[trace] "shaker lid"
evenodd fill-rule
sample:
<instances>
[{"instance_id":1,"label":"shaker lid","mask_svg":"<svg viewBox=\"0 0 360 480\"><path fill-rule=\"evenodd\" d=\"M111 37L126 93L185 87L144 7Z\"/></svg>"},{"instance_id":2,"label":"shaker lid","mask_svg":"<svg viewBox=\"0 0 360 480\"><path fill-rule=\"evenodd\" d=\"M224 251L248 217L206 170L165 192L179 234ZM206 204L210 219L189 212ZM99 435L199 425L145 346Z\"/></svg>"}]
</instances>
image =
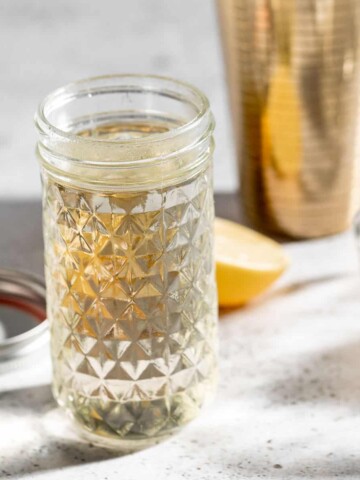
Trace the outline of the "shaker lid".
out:
<instances>
[{"instance_id":1,"label":"shaker lid","mask_svg":"<svg viewBox=\"0 0 360 480\"><path fill-rule=\"evenodd\" d=\"M35 350L43 346L47 338L48 323L46 319L46 305L45 286L43 281L34 275L18 271L0 269L0 362L11 360L31 353Z\"/></svg>"}]
</instances>

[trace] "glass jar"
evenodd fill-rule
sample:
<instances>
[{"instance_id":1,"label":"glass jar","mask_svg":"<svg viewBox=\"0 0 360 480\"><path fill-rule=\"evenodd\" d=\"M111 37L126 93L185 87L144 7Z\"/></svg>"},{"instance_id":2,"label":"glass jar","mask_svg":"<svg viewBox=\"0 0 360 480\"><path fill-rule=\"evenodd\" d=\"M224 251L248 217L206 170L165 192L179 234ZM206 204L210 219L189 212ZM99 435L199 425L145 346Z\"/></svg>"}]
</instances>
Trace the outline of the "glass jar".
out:
<instances>
[{"instance_id":1,"label":"glass jar","mask_svg":"<svg viewBox=\"0 0 360 480\"><path fill-rule=\"evenodd\" d=\"M94 78L71 84L52 93L41 103L35 119L40 136L37 148L43 183L43 208L48 318L50 322L54 394L60 406L68 411L91 439L114 448L138 449L167 436L193 419L215 388L217 367L217 299L214 273L212 160L214 123L207 98L192 86L162 77L133 75L116 75Z\"/></svg>"}]
</instances>

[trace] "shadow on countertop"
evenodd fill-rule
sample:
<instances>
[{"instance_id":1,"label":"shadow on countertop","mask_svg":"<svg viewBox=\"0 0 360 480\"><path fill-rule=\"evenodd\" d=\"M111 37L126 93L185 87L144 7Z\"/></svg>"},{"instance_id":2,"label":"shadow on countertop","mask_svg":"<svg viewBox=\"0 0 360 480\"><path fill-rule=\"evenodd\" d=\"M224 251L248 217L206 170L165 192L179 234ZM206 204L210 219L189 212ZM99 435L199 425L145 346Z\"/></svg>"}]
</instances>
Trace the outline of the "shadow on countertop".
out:
<instances>
[{"instance_id":1,"label":"shadow on countertop","mask_svg":"<svg viewBox=\"0 0 360 480\"><path fill-rule=\"evenodd\" d=\"M0 448L0 478L21 478L34 473L48 472L78 465L104 461L122 456L117 453L96 447L90 443L83 443L75 439L63 437L63 424L58 432L56 426L65 419L60 417L53 400L49 384L36 387L0 393L0 414L17 415L23 427L13 434L18 436L24 443L18 448ZM256 449L249 448L239 451L237 441L221 441L221 432L213 429L206 430L203 425L202 432L194 430L193 437L179 453L181 460L188 457L192 459L201 458L204 450L209 446L217 446L216 453L211 456L203 467L212 465L219 474L219 478L249 479L262 478L269 480L309 479L330 480L341 477L346 478L359 478L360 463L357 457L339 459L334 442L334 449L321 457L314 457L312 446L314 439L311 435L307 438L298 438L299 457L296 461L287 459L286 450L288 446L284 438L280 445L277 440L272 440L272 434L276 432L269 432L269 437L264 439L263 444L259 443ZM29 442L30 435L24 428L28 412L36 413L36 417L32 424L36 434L42 438L41 444L34 449ZM179 478L205 479L200 473L201 467L185 474L180 465ZM256 429L256 418L253 425Z\"/></svg>"},{"instance_id":2,"label":"shadow on countertop","mask_svg":"<svg viewBox=\"0 0 360 480\"><path fill-rule=\"evenodd\" d=\"M348 344L317 354L312 355L306 358L294 368L289 369L289 375L284 374L276 380L264 386L266 394L273 406L285 406L302 404L321 405L331 403L339 405L343 408L349 409L354 414L360 414L360 376L357 368L360 356L360 340L355 339L353 343Z\"/></svg>"},{"instance_id":3,"label":"shadow on countertop","mask_svg":"<svg viewBox=\"0 0 360 480\"><path fill-rule=\"evenodd\" d=\"M5 428L6 436L2 434L0 440L0 478L22 477L32 473L63 468L76 465L101 461L121 456L119 453L94 446L92 443L86 442L77 437L70 427L71 422L57 407L52 395L50 385L42 385L37 387L24 388L0 393L0 415L9 419L9 430ZM40 438L42 441L34 442L37 446L32 446L31 439Z\"/></svg>"}]
</instances>

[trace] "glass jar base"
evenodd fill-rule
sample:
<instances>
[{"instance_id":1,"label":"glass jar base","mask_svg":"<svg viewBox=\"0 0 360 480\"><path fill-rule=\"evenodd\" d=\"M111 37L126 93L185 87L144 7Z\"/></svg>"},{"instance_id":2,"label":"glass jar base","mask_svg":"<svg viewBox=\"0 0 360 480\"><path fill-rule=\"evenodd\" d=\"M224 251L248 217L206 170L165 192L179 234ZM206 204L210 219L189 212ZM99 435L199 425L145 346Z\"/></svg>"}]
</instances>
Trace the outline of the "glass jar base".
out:
<instances>
[{"instance_id":1,"label":"glass jar base","mask_svg":"<svg viewBox=\"0 0 360 480\"><path fill-rule=\"evenodd\" d=\"M138 451L146 449L161 443L172 437L180 431L182 427L177 428L170 432L166 432L165 434L147 438L118 438L94 433L88 430L70 414L72 418L74 431L82 440L92 444L97 447L104 448L119 452L119 453L124 455L134 453Z\"/></svg>"}]
</instances>

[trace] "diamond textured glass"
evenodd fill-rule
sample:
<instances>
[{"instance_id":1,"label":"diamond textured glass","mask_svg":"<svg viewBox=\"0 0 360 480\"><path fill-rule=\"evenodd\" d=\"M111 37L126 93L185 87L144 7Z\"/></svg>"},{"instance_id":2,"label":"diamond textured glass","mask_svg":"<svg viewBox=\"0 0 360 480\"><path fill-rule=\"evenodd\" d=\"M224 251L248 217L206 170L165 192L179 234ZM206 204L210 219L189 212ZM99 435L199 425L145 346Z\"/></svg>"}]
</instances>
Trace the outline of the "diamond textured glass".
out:
<instances>
[{"instance_id":1,"label":"diamond textured glass","mask_svg":"<svg viewBox=\"0 0 360 480\"><path fill-rule=\"evenodd\" d=\"M50 322L54 394L59 404L70 413L85 435L103 445L131 450L144 447L169 435L194 418L203 404L213 394L217 373L217 302L214 275L213 241L212 136L214 123L206 96L189 85L161 77L120 75L95 78L72 84L56 91L43 101L36 116L36 124L40 135L38 150L43 182L43 209L48 317Z\"/></svg>"}]
</instances>

